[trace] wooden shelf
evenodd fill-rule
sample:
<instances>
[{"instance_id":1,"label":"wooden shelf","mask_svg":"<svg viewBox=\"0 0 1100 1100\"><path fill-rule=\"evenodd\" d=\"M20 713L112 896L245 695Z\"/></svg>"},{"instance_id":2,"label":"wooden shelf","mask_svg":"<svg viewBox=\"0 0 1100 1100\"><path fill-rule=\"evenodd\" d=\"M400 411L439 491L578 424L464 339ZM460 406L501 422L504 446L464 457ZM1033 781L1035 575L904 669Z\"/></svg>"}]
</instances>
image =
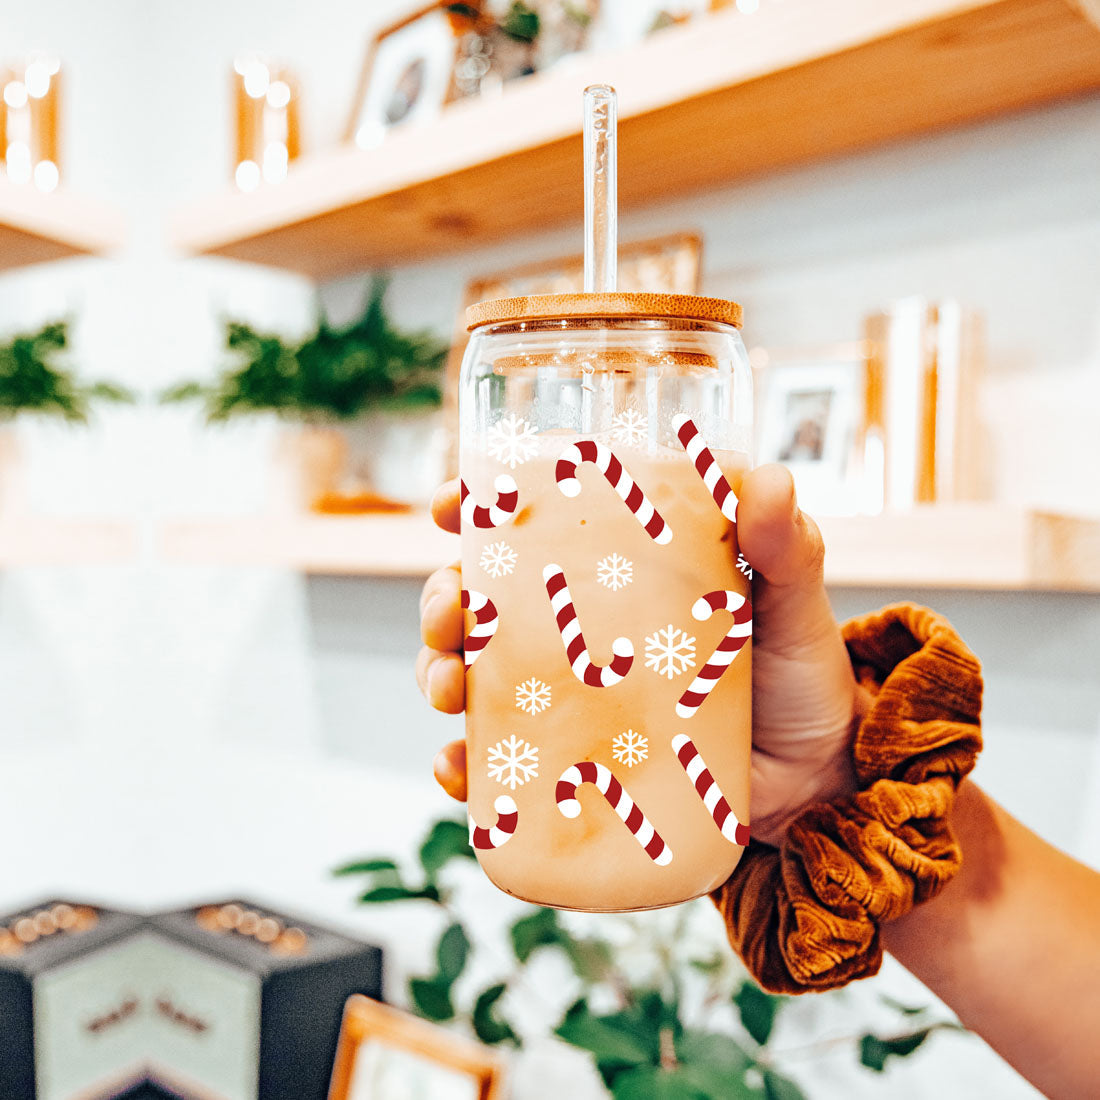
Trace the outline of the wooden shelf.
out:
<instances>
[{"instance_id":1,"label":"wooden shelf","mask_svg":"<svg viewBox=\"0 0 1100 1100\"><path fill-rule=\"evenodd\" d=\"M15 185L0 175L0 271L85 254L101 254L120 247L125 238L123 216L107 205L61 190L46 195L29 185Z\"/></svg>"},{"instance_id":2,"label":"wooden shelf","mask_svg":"<svg viewBox=\"0 0 1100 1100\"><path fill-rule=\"evenodd\" d=\"M824 518L819 521L826 547L826 579L831 584L841 586L918 586L973 589L1073 591L1100 592L1100 520L990 505L939 505L875 517Z\"/></svg>"},{"instance_id":3,"label":"wooden shelf","mask_svg":"<svg viewBox=\"0 0 1100 1100\"><path fill-rule=\"evenodd\" d=\"M1100 521L991 505L960 505L921 508L909 513L867 517L825 517L820 522L827 548L826 580L834 586L901 586L974 589L1100 592ZM282 566L312 574L376 576L422 576L459 558L458 538L437 530L427 515L329 517L307 516L266 519L176 521L163 525L159 548L161 557L174 563Z\"/></svg>"},{"instance_id":4,"label":"wooden shelf","mask_svg":"<svg viewBox=\"0 0 1100 1100\"><path fill-rule=\"evenodd\" d=\"M396 128L372 151L344 145L296 161L286 181L246 195L230 189L180 210L170 230L175 244L185 252L219 255L298 271L319 279L451 252L570 222L579 225L582 217L580 91L588 82L611 82L620 93L620 205L628 208L730 183L734 180L1100 88L1100 27L1082 0L890 0L786 0L746 17L733 9L654 35L630 50L577 55L548 72L510 84L498 98L457 101L433 121Z\"/></svg>"},{"instance_id":5,"label":"wooden shelf","mask_svg":"<svg viewBox=\"0 0 1100 1100\"><path fill-rule=\"evenodd\" d=\"M439 531L426 513L395 515L330 516L306 514L247 519L171 521L162 526L158 552L163 559L174 563L280 566L311 574L379 576L423 576L459 558L459 537Z\"/></svg>"},{"instance_id":6,"label":"wooden shelf","mask_svg":"<svg viewBox=\"0 0 1100 1100\"><path fill-rule=\"evenodd\" d=\"M7 568L21 566L66 566L124 564L136 558L138 546L135 524L122 519L74 518L19 514L15 515L0 515L0 567Z\"/></svg>"}]
</instances>

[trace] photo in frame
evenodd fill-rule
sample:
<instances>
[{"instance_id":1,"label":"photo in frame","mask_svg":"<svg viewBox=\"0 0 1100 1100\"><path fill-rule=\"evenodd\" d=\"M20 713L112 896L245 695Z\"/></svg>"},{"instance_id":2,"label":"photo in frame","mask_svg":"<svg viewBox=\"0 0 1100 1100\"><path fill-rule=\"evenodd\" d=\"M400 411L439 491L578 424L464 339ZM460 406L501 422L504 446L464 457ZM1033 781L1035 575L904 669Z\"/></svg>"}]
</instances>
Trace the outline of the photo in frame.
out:
<instances>
[{"instance_id":1,"label":"photo in frame","mask_svg":"<svg viewBox=\"0 0 1100 1100\"><path fill-rule=\"evenodd\" d=\"M396 1008L358 995L348 999L344 1012L328 1100L503 1100L503 1064L487 1047Z\"/></svg>"},{"instance_id":2,"label":"photo in frame","mask_svg":"<svg viewBox=\"0 0 1100 1100\"><path fill-rule=\"evenodd\" d=\"M363 148L371 148L380 143L389 129L402 124L430 119L455 97L454 79L462 26L462 20L450 12L446 0L439 0L421 7L378 32L369 44L359 79L352 111L345 132L345 139Z\"/></svg>"},{"instance_id":3,"label":"photo in frame","mask_svg":"<svg viewBox=\"0 0 1100 1100\"><path fill-rule=\"evenodd\" d=\"M796 349L753 349L750 354L756 386L756 464L780 462L792 470L800 505L810 514L831 515L856 514L881 510L881 489L866 478L867 420L867 346L864 340L816 348Z\"/></svg>"}]
</instances>

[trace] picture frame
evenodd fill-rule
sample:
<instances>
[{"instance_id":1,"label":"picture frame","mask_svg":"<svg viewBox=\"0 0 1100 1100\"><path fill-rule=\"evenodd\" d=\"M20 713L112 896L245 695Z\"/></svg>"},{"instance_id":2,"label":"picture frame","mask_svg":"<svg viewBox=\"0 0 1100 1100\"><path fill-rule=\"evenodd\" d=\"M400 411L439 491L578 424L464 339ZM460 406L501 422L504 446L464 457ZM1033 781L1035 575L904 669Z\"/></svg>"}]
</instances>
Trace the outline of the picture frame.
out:
<instances>
[{"instance_id":1,"label":"picture frame","mask_svg":"<svg viewBox=\"0 0 1100 1100\"><path fill-rule=\"evenodd\" d=\"M404 1011L357 994L346 1001L328 1100L455 1100L503 1100L504 1070L502 1061L485 1046Z\"/></svg>"},{"instance_id":2,"label":"picture frame","mask_svg":"<svg viewBox=\"0 0 1100 1100\"><path fill-rule=\"evenodd\" d=\"M756 463L782 463L792 471L801 507L811 514L828 515L858 514L881 511L881 484L876 484L874 454L883 441L868 432L869 348L867 340L813 347L784 349L753 348L749 358L753 362L756 394Z\"/></svg>"},{"instance_id":3,"label":"picture frame","mask_svg":"<svg viewBox=\"0 0 1100 1100\"><path fill-rule=\"evenodd\" d=\"M345 140L362 148L371 148L379 144L391 127L428 120L456 97L454 75L460 47L461 18L448 11L448 0L433 0L378 31L368 45L345 131Z\"/></svg>"}]
</instances>

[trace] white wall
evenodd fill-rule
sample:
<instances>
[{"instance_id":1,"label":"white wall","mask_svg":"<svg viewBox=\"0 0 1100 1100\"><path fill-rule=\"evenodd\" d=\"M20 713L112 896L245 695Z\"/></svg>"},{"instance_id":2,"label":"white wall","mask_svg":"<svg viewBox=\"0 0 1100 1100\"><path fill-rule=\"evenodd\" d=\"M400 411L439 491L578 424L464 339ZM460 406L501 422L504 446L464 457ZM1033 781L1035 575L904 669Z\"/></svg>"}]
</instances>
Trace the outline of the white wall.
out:
<instances>
[{"instance_id":1,"label":"white wall","mask_svg":"<svg viewBox=\"0 0 1100 1100\"><path fill-rule=\"evenodd\" d=\"M396 948L397 970L422 964L427 922L354 910L351 888L326 878L330 866L357 853L408 849L428 818L449 808L426 777L435 747L461 729L459 721L430 713L411 682L417 640L415 583L301 577L276 570L169 567L151 552L160 515L264 508L274 429L266 423L205 432L188 411L148 408L106 411L88 431L20 426L30 504L44 510L133 516L145 547L136 565L91 569L14 569L0 575L0 833L20 840L6 852L0 908L58 890L144 907L240 890L380 937ZM1093 98L846 158L622 216L623 237L694 228L705 235L705 290L744 302L749 344L851 339L864 313L901 294L955 295L986 311L990 332L989 409L1000 499L1100 512L1100 438L1093 425L1100 397L1100 99ZM180 261L164 245L164 216L177 202L219 186L229 172L228 65L241 47L285 57L303 78L307 146L333 141L343 124L367 32L408 4L234 0L183 5L45 0L32 5L0 0L0 57L48 47L66 61L64 172L69 185L126 207L132 235L121 257L63 263L0 277L0 333L70 310L78 315L74 357L88 375L110 375L146 391L217 368L219 320L227 312L299 332L311 322L311 288L297 278L217 261ZM838 590L832 594L840 616L912 595L948 614L987 663L987 751L978 775L1019 816L1063 846L1097 859L1100 737L1100 597ZM450 332L464 281L474 273L576 249L579 229L572 225L499 247L396 271L390 303L398 320ZM1031 1093L970 1041L943 1039L890 1077L891 1096L970 1096L983 1086L1002 1098ZM806 1073L816 1095L881 1095L882 1081L855 1073L843 1055ZM358 278L325 288L333 312L350 311L363 288Z\"/></svg>"}]
</instances>

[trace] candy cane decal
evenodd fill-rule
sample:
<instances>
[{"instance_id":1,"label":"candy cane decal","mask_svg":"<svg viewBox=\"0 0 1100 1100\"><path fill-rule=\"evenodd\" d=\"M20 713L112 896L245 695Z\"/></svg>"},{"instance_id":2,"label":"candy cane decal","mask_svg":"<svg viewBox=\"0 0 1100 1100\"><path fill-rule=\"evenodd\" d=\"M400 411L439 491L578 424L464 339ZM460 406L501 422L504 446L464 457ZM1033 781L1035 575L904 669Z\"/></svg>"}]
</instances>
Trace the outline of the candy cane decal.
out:
<instances>
[{"instance_id":1,"label":"candy cane decal","mask_svg":"<svg viewBox=\"0 0 1100 1100\"><path fill-rule=\"evenodd\" d=\"M497 815L496 824L488 828L477 825L471 814L469 818L470 842L476 850L492 850L503 846L515 833L518 823L518 809L514 800L509 795L501 795L494 801L494 809Z\"/></svg>"},{"instance_id":2,"label":"candy cane decal","mask_svg":"<svg viewBox=\"0 0 1100 1100\"><path fill-rule=\"evenodd\" d=\"M518 487L513 478L505 473L495 478L494 485L497 495L495 503L486 507L477 504L464 481L460 481L460 512L462 522L481 529L489 529L494 528L510 520L515 514L518 502Z\"/></svg>"},{"instance_id":3,"label":"candy cane decal","mask_svg":"<svg viewBox=\"0 0 1100 1100\"><path fill-rule=\"evenodd\" d=\"M645 852L659 866L666 866L673 860L672 852L645 815L606 766L590 761L584 761L567 768L558 781L555 794L559 811L567 818L577 818L582 808L576 797L578 786L590 782L601 792Z\"/></svg>"},{"instance_id":4,"label":"candy cane decal","mask_svg":"<svg viewBox=\"0 0 1100 1100\"><path fill-rule=\"evenodd\" d=\"M724 837L729 841L742 847L748 844L750 837L749 827L738 822L727 801L692 741L687 735L681 734L672 739L671 744L677 759L687 774L700 798Z\"/></svg>"},{"instance_id":5,"label":"candy cane decal","mask_svg":"<svg viewBox=\"0 0 1100 1100\"><path fill-rule=\"evenodd\" d=\"M687 452L696 470L724 516L732 523L736 523L736 516L738 501L712 453L706 445L701 434L692 419L686 413L675 416L672 424L680 442Z\"/></svg>"},{"instance_id":6,"label":"candy cane decal","mask_svg":"<svg viewBox=\"0 0 1100 1100\"><path fill-rule=\"evenodd\" d=\"M498 625L498 614L494 603L481 592L471 589L462 589L461 594L461 607L474 613L476 622L474 626L466 636L464 647L464 662L468 671L495 633Z\"/></svg>"},{"instance_id":7,"label":"candy cane decal","mask_svg":"<svg viewBox=\"0 0 1100 1100\"><path fill-rule=\"evenodd\" d=\"M597 666L591 660L579 624L568 586L562 568L555 564L548 564L543 571L545 585L572 671L581 682L593 687L610 687L620 682L628 674L634 659L634 650L631 642L625 637L615 638L612 644L613 658L607 666Z\"/></svg>"},{"instance_id":8,"label":"candy cane decal","mask_svg":"<svg viewBox=\"0 0 1100 1100\"><path fill-rule=\"evenodd\" d=\"M703 621L708 620L714 611L725 610L734 613L734 623L676 705L676 714L682 718L689 718L693 716L715 686L719 679L752 634L752 611L751 604L744 595L730 590L717 590L700 597L693 606L692 613L696 620Z\"/></svg>"},{"instance_id":9,"label":"candy cane decal","mask_svg":"<svg viewBox=\"0 0 1100 1100\"><path fill-rule=\"evenodd\" d=\"M581 482L576 478L578 464L591 461L601 472L653 540L660 545L668 544L673 536L672 531L645 494L612 451L603 444L590 440L582 440L566 448L557 462L555 474L559 489L568 497L575 497L581 492Z\"/></svg>"}]
</instances>

